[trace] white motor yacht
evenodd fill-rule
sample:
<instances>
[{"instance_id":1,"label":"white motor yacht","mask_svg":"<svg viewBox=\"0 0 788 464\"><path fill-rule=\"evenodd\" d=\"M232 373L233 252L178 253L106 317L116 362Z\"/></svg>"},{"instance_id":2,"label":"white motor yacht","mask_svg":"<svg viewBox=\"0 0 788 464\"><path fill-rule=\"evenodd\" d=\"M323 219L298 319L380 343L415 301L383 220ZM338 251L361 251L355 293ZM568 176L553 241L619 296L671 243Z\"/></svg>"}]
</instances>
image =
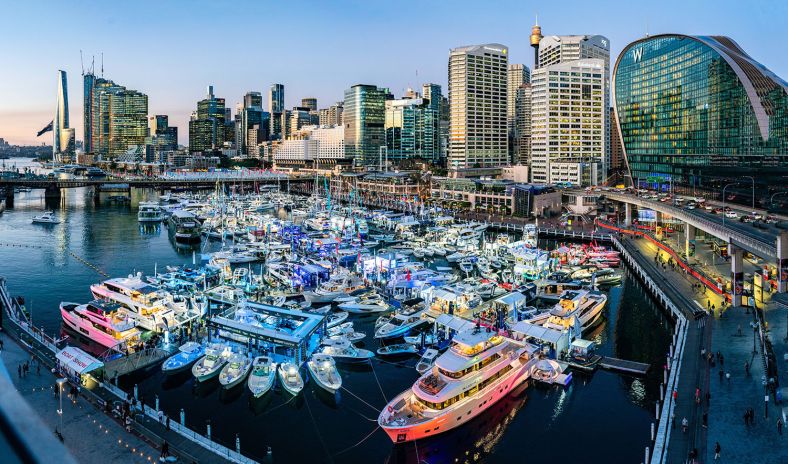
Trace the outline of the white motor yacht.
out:
<instances>
[{"instance_id":1,"label":"white motor yacht","mask_svg":"<svg viewBox=\"0 0 788 464\"><path fill-rule=\"evenodd\" d=\"M161 208L158 203L152 202L142 202L139 204L138 217L138 222L160 222L163 220L164 216L163 212Z\"/></svg>"},{"instance_id":2,"label":"white motor yacht","mask_svg":"<svg viewBox=\"0 0 788 464\"><path fill-rule=\"evenodd\" d=\"M320 348L320 353L331 356L333 358L337 361L355 362L364 361L374 357L374 353L368 350L357 348L353 344L346 340L340 340L330 344L326 344Z\"/></svg>"},{"instance_id":3,"label":"white motor yacht","mask_svg":"<svg viewBox=\"0 0 788 464\"><path fill-rule=\"evenodd\" d=\"M192 366L192 372L197 381L202 382L209 380L215 377L219 374L226 363L228 358L232 355L232 351L228 345L217 343L206 348L205 355Z\"/></svg>"},{"instance_id":4,"label":"white motor yacht","mask_svg":"<svg viewBox=\"0 0 788 464\"><path fill-rule=\"evenodd\" d=\"M528 378L531 366L538 360L534 355L537 351L536 347L521 343L485 329L475 328L455 335L450 349L435 360L435 365L419 378L412 387L391 400L379 415L378 422L394 443L407 442L438 435L468 422L514 390Z\"/></svg>"},{"instance_id":5,"label":"white motor yacht","mask_svg":"<svg viewBox=\"0 0 788 464\"><path fill-rule=\"evenodd\" d=\"M60 306L61 316L66 325L81 335L90 339L106 347L114 348L139 342L140 332L136 328L134 322L130 320L119 305L97 301L85 304L62 302Z\"/></svg>"},{"instance_id":6,"label":"white motor yacht","mask_svg":"<svg viewBox=\"0 0 788 464\"><path fill-rule=\"evenodd\" d=\"M219 382L225 389L229 389L239 384L245 379L251 368L251 360L247 355L239 353L234 353L229 357L225 366L223 367L219 376Z\"/></svg>"},{"instance_id":7,"label":"white motor yacht","mask_svg":"<svg viewBox=\"0 0 788 464\"><path fill-rule=\"evenodd\" d=\"M278 373L283 386L287 392L293 395L298 395L304 387L304 382L297 365L291 362L283 362L278 367Z\"/></svg>"},{"instance_id":8,"label":"white motor yacht","mask_svg":"<svg viewBox=\"0 0 788 464\"><path fill-rule=\"evenodd\" d=\"M32 218L32 223L45 224L59 224L60 220L56 217L54 211L47 211L42 214Z\"/></svg>"},{"instance_id":9,"label":"white motor yacht","mask_svg":"<svg viewBox=\"0 0 788 464\"><path fill-rule=\"evenodd\" d=\"M268 392L272 387L275 381L277 365L269 356L257 356L252 363L252 369L247 381L248 387L254 397L258 398Z\"/></svg>"},{"instance_id":10,"label":"white motor yacht","mask_svg":"<svg viewBox=\"0 0 788 464\"><path fill-rule=\"evenodd\" d=\"M334 359L331 356L319 353L315 353L311 357L307 364L308 369L314 379L320 387L331 393L335 393L342 385L342 380L336 367Z\"/></svg>"},{"instance_id":11,"label":"white motor yacht","mask_svg":"<svg viewBox=\"0 0 788 464\"><path fill-rule=\"evenodd\" d=\"M330 280L320 285L313 291L305 291L303 294L305 300L311 304L318 303L329 303L334 301L338 297L352 292L364 288L364 283L360 279L353 277L346 277L341 280Z\"/></svg>"},{"instance_id":12,"label":"white motor yacht","mask_svg":"<svg viewBox=\"0 0 788 464\"><path fill-rule=\"evenodd\" d=\"M545 327L561 330L572 329L575 331L575 336L580 337L585 330L591 327L601 314L607 301L607 296L601 292L582 289L577 289L573 290L565 290L560 296L560 300L550 311L549 316L544 324Z\"/></svg>"},{"instance_id":13,"label":"white motor yacht","mask_svg":"<svg viewBox=\"0 0 788 464\"><path fill-rule=\"evenodd\" d=\"M354 300L341 303L338 307L343 310L347 311L351 313L364 314L390 311L393 307L385 302L381 296L377 294L370 295L364 295Z\"/></svg>"},{"instance_id":14,"label":"white motor yacht","mask_svg":"<svg viewBox=\"0 0 788 464\"><path fill-rule=\"evenodd\" d=\"M390 356L410 354L416 354L418 350L417 350L416 346L408 343L398 343L379 347L376 351L378 355L385 356Z\"/></svg>"},{"instance_id":15,"label":"white motor yacht","mask_svg":"<svg viewBox=\"0 0 788 464\"><path fill-rule=\"evenodd\" d=\"M426 317L426 310L422 306L410 307L395 313L379 327L376 328L375 334L375 338L391 338L406 335L410 330L423 324L429 322Z\"/></svg>"}]
</instances>

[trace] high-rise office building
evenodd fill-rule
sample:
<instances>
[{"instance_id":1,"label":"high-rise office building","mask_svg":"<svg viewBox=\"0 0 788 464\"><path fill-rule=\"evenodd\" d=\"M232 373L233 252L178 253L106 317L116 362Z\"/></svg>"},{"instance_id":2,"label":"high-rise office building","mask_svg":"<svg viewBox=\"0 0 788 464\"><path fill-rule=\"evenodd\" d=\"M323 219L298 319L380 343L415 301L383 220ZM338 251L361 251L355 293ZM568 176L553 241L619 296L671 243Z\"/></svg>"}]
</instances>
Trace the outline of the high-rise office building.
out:
<instances>
[{"instance_id":1,"label":"high-rise office building","mask_svg":"<svg viewBox=\"0 0 788 464\"><path fill-rule=\"evenodd\" d=\"M93 95L96 77L92 70L91 71L83 75L83 149L85 153L93 153L92 133L93 121L91 107L93 100Z\"/></svg>"},{"instance_id":2,"label":"high-rise office building","mask_svg":"<svg viewBox=\"0 0 788 464\"><path fill-rule=\"evenodd\" d=\"M404 98L397 100L386 100L385 105L385 131L388 160L396 160L419 159L435 163L440 158L440 138L439 111L435 110L427 100L420 98Z\"/></svg>"},{"instance_id":3,"label":"high-rise office building","mask_svg":"<svg viewBox=\"0 0 788 464\"><path fill-rule=\"evenodd\" d=\"M597 58L607 62L609 67L610 53L609 41L606 37L599 35L573 35L557 36L556 35L543 37L540 41L538 50L539 62L539 67L542 67L582 59Z\"/></svg>"},{"instance_id":4,"label":"high-rise office building","mask_svg":"<svg viewBox=\"0 0 788 464\"><path fill-rule=\"evenodd\" d=\"M499 44L487 44L456 48L451 50L448 64L449 98L449 139L448 164L450 168L498 167L509 164L506 109L508 50L506 46Z\"/></svg>"},{"instance_id":5,"label":"high-rise office building","mask_svg":"<svg viewBox=\"0 0 788 464\"><path fill-rule=\"evenodd\" d=\"M109 150L107 155L111 158L115 158L125 153L132 147L137 147L140 151L144 146L146 137L148 133L148 96L134 90L123 89L109 93Z\"/></svg>"},{"instance_id":6,"label":"high-rise office building","mask_svg":"<svg viewBox=\"0 0 788 464\"><path fill-rule=\"evenodd\" d=\"M268 98L268 102L269 110L272 114L277 113L282 113L285 109L284 88L284 84L272 84L269 90Z\"/></svg>"},{"instance_id":7,"label":"high-rise office building","mask_svg":"<svg viewBox=\"0 0 788 464\"><path fill-rule=\"evenodd\" d=\"M619 127L615 113L615 108L611 106L609 115L610 121L610 167L609 165L610 170L621 174L624 167L624 153Z\"/></svg>"},{"instance_id":8,"label":"high-rise office building","mask_svg":"<svg viewBox=\"0 0 788 464\"><path fill-rule=\"evenodd\" d=\"M163 115L148 116L148 135L145 139L146 162L166 162L166 153L177 150L178 146L178 131L176 126L169 126L168 120L168 116Z\"/></svg>"},{"instance_id":9,"label":"high-rise office building","mask_svg":"<svg viewBox=\"0 0 788 464\"><path fill-rule=\"evenodd\" d=\"M313 97L305 97L307 98L302 98L301 103L301 107L306 108L310 111L317 111L317 99Z\"/></svg>"},{"instance_id":10,"label":"high-rise office building","mask_svg":"<svg viewBox=\"0 0 788 464\"><path fill-rule=\"evenodd\" d=\"M517 95L521 85L526 83L530 83L530 69L523 64L510 64L508 68L507 77L507 129L509 140L509 147L510 159L513 163L517 157L515 145L518 138L516 122L516 113Z\"/></svg>"},{"instance_id":11,"label":"high-rise office building","mask_svg":"<svg viewBox=\"0 0 788 464\"><path fill-rule=\"evenodd\" d=\"M58 74L58 84L56 108L53 127L53 160L58 160L69 159L73 156L75 147L75 133L74 129L69 127L69 119L67 81L67 72L59 69Z\"/></svg>"},{"instance_id":12,"label":"high-rise office building","mask_svg":"<svg viewBox=\"0 0 788 464\"><path fill-rule=\"evenodd\" d=\"M605 130L605 122L608 118L609 112L605 99L605 61L601 59L582 59L539 67L532 75L531 181L541 183L567 182L582 186L598 185L605 180L605 156L608 151L608 137Z\"/></svg>"},{"instance_id":13,"label":"high-rise office building","mask_svg":"<svg viewBox=\"0 0 788 464\"><path fill-rule=\"evenodd\" d=\"M225 106L225 99L216 97L213 92L213 86L208 86L206 98L197 102L197 111L193 113L192 118L189 122L189 152L203 152L219 150L225 142L233 140L235 131L231 122L227 120L227 114Z\"/></svg>"},{"instance_id":14,"label":"high-rise office building","mask_svg":"<svg viewBox=\"0 0 788 464\"><path fill-rule=\"evenodd\" d=\"M445 96L443 95L441 85L432 83L426 83L422 85L423 98L428 102L429 107L436 111L437 116L439 144L438 153L436 161L443 163L446 157L448 142L449 123L448 118L448 103Z\"/></svg>"},{"instance_id":15,"label":"high-rise office building","mask_svg":"<svg viewBox=\"0 0 788 464\"><path fill-rule=\"evenodd\" d=\"M236 118L238 124L238 128L236 138L236 146L240 154L245 155L249 155L251 149L260 143L268 140L269 120L269 114L263 111L262 104L262 95L258 92L248 92L244 97L243 105L239 105Z\"/></svg>"},{"instance_id":16,"label":"high-rise office building","mask_svg":"<svg viewBox=\"0 0 788 464\"><path fill-rule=\"evenodd\" d=\"M333 126L342 125L343 102L338 102L327 108L319 110L319 125L324 126Z\"/></svg>"},{"instance_id":17,"label":"high-rise office building","mask_svg":"<svg viewBox=\"0 0 788 464\"><path fill-rule=\"evenodd\" d=\"M515 116L513 146L514 144L512 163L527 166L531 165L531 129L532 107L532 88L530 83L524 83L518 87L515 97Z\"/></svg>"},{"instance_id":18,"label":"high-rise office building","mask_svg":"<svg viewBox=\"0 0 788 464\"><path fill-rule=\"evenodd\" d=\"M685 194L705 194L719 198L726 184L739 182L727 188L727 195L735 195L735 200L751 206L753 186L757 200L769 208L772 195L784 187L788 166L788 83L752 58L733 40L724 36L690 36L679 34L661 34L640 39L626 46L618 57L613 77L615 111L621 135L626 163L634 182L640 185ZM753 178L754 187L745 175Z\"/></svg>"},{"instance_id":19,"label":"high-rise office building","mask_svg":"<svg viewBox=\"0 0 788 464\"><path fill-rule=\"evenodd\" d=\"M357 165L373 165L379 163L381 149L385 149L384 123L385 119L385 100L388 93L387 89L380 89L373 85L358 84L345 91L343 118L345 145L345 153L347 157L353 159Z\"/></svg>"},{"instance_id":20,"label":"high-rise office building","mask_svg":"<svg viewBox=\"0 0 788 464\"><path fill-rule=\"evenodd\" d=\"M310 108L306 107L294 107L290 114L287 127L288 129L288 134L291 134L306 126L317 125L313 124L313 120Z\"/></svg>"}]
</instances>

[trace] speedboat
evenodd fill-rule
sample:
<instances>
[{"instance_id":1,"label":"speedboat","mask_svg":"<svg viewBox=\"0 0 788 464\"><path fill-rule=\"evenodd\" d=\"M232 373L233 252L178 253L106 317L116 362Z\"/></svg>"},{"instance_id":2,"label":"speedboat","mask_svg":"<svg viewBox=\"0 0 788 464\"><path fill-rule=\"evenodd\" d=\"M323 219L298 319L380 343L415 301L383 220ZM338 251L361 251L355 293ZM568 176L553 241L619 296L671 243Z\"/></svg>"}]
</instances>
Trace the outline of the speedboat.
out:
<instances>
[{"instance_id":1,"label":"speedboat","mask_svg":"<svg viewBox=\"0 0 788 464\"><path fill-rule=\"evenodd\" d=\"M376 351L378 355L387 356L385 355L391 356L395 355L414 354L418 352L416 346L408 343L398 343L400 344L395 344L384 346L379 347Z\"/></svg>"},{"instance_id":2,"label":"speedboat","mask_svg":"<svg viewBox=\"0 0 788 464\"><path fill-rule=\"evenodd\" d=\"M251 368L251 361L247 355L239 353L234 353L229 358L227 364L223 367L219 376L219 383L226 389L230 389L244 380Z\"/></svg>"},{"instance_id":3,"label":"speedboat","mask_svg":"<svg viewBox=\"0 0 788 464\"><path fill-rule=\"evenodd\" d=\"M339 325L345 321L349 317L349 313L345 311L338 311L340 312L335 312L328 315L326 321L326 327L331 328Z\"/></svg>"},{"instance_id":4,"label":"speedboat","mask_svg":"<svg viewBox=\"0 0 788 464\"><path fill-rule=\"evenodd\" d=\"M460 261L458 265L461 270L467 274L468 274L473 271L474 264L473 263L469 258L465 258Z\"/></svg>"},{"instance_id":5,"label":"speedboat","mask_svg":"<svg viewBox=\"0 0 788 464\"><path fill-rule=\"evenodd\" d=\"M305 291L303 295L306 301L310 303L328 303L333 302L336 298L351 292L364 288L364 283L360 279L353 277L348 277L341 280L330 280L321 284L318 288L313 291Z\"/></svg>"},{"instance_id":6,"label":"speedboat","mask_svg":"<svg viewBox=\"0 0 788 464\"><path fill-rule=\"evenodd\" d=\"M304 382L297 365L291 362L283 362L278 367L278 373L283 386L291 395L298 395L304 387Z\"/></svg>"},{"instance_id":7,"label":"speedboat","mask_svg":"<svg viewBox=\"0 0 788 464\"><path fill-rule=\"evenodd\" d=\"M403 443L434 436L465 424L485 411L514 390L529 378L531 368L538 360L536 346L509 339L493 331L478 327L458 333L453 339L451 348L437 358L433 367L425 372L411 387L392 399L380 413L378 423L395 443Z\"/></svg>"},{"instance_id":8,"label":"speedboat","mask_svg":"<svg viewBox=\"0 0 788 464\"><path fill-rule=\"evenodd\" d=\"M232 353L229 346L220 343L216 343L206 348L205 355L192 366L192 373L199 382L203 382L211 379L217 376L221 371Z\"/></svg>"},{"instance_id":9,"label":"speedboat","mask_svg":"<svg viewBox=\"0 0 788 464\"><path fill-rule=\"evenodd\" d=\"M391 338L405 335L412 329L428 322L426 318L426 309L418 307L410 308L394 313L389 319L376 328L375 334L375 338Z\"/></svg>"},{"instance_id":10,"label":"speedboat","mask_svg":"<svg viewBox=\"0 0 788 464\"><path fill-rule=\"evenodd\" d=\"M439 354L439 350L432 348L428 348L424 353L416 365L416 369L419 374L422 375L426 372L431 369L433 365L435 360Z\"/></svg>"},{"instance_id":11,"label":"speedboat","mask_svg":"<svg viewBox=\"0 0 788 464\"><path fill-rule=\"evenodd\" d=\"M277 365L269 356L257 356L252 363L252 369L247 382L249 389L254 397L258 398L263 395L271 389L275 381Z\"/></svg>"},{"instance_id":12,"label":"speedboat","mask_svg":"<svg viewBox=\"0 0 788 464\"><path fill-rule=\"evenodd\" d=\"M42 214L38 216L34 216L32 219L32 223L47 224L59 224L60 220L56 217L54 211L47 211Z\"/></svg>"},{"instance_id":13,"label":"speedboat","mask_svg":"<svg viewBox=\"0 0 788 464\"><path fill-rule=\"evenodd\" d=\"M194 342L187 342L179 347L179 352L172 356L166 359L162 366L162 372L169 375L178 373L189 369L199 358L203 356L205 352L204 348L201 344Z\"/></svg>"},{"instance_id":14,"label":"speedboat","mask_svg":"<svg viewBox=\"0 0 788 464\"><path fill-rule=\"evenodd\" d=\"M311 357L307 364L308 369L316 383L329 392L334 394L342 385L342 380L336 367L334 359L331 356L319 353L315 353Z\"/></svg>"},{"instance_id":15,"label":"speedboat","mask_svg":"<svg viewBox=\"0 0 788 464\"><path fill-rule=\"evenodd\" d=\"M333 342L329 344L325 344L320 349L320 353L328 355L332 357L337 361L355 362L367 360L374 357L374 353L368 350L357 348L353 344L346 340L342 340L337 342Z\"/></svg>"}]
</instances>

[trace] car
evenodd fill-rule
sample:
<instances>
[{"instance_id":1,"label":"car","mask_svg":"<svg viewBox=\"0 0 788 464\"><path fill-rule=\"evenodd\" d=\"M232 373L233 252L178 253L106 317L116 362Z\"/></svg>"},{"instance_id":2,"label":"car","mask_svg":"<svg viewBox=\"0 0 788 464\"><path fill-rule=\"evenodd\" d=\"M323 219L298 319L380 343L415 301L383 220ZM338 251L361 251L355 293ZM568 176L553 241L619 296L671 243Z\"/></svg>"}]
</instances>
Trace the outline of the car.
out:
<instances>
[{"instance_id":1,"label":"car","mask_svg":"<svg viewBox=\"0 0 788 464\"><path fill-rule=\"evenodd\" d=\"M764 221L770 224L775 224L779 222L779 220L776 216L772 215L767 215Z\"/></svg>"},{"instance_id":2,"label":"car","mask_svg":"<svg viewBox=\"0 0 788 464\"><path fill-rule=\"evenodd\" d=\"M742 215L740 218L740 221L746 223L750 223L754 221L754 219L750 216L746 215Z\"/></svg>"},{"instance_id":3,"label":"car","mask_svg":"<svg viewBox=\"0 0 788 464\"><path fill-rule=\"evenodd\" d=\"M750 215L753 219L758 220L759 220L763 219L763 215L757 212L752 212Z\"/></svg>"},{"instance_id":4,"label":"car","mask_svg":"<svg viewBox=\"0 0 788 464\"><path fill-rule=\"evenodd\" d=\"M684 207L687 208L685 209L692 210L696 209L696 205L694 204L688 204Z\"/></svg>"},{"instance_id":5,"label":"car","mask_svg":"<svg viewBox=\"0 0 788 464\"><path fill-rule=\"evenodd\" d=\"M734 212L736 211L729 210L725 212L725 217L730 218L736 218L738 217L738 213Z\"/></svg>"},{"instance_id":6,"label":"car","mask_svg":"<svg viewBox=\"0 0 788 464\"><path fill-rule=\"evenodd\" d=\"M703 208L708 211L713 211L714 209L714 207L710 204L705 204L704 203Z\"/></svg>"}]
</instances>

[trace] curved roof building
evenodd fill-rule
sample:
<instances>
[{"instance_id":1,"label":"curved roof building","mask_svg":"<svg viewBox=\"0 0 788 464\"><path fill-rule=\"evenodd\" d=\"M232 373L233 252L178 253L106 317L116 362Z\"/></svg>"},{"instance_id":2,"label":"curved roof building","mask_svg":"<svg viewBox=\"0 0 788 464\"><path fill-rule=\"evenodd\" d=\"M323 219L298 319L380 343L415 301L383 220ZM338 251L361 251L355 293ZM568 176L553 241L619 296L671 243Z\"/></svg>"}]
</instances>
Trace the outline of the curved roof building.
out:
<instances>
[{"instance_id":1,"label":"curved roof building","mask_svg":"<svg viewBox=\"0 0 788 464\"><path fill-rule=\"evenodd\" d=\"M719 195L723 185L749 175L755 177L758 199L765 198L770 186L781 189L788 177L788 84L748 55L731 38L720 36L689 36L677 34L664 34L640 39L626 46L616 62L613 76L614 106L622 144L631 175L637 184L664 189L672 182L675 191L687 193L703 192ZM742 184L727 190L739 190L746 204L750 202L750 179L745 179Z\"/></svg>"}]
</instances>

